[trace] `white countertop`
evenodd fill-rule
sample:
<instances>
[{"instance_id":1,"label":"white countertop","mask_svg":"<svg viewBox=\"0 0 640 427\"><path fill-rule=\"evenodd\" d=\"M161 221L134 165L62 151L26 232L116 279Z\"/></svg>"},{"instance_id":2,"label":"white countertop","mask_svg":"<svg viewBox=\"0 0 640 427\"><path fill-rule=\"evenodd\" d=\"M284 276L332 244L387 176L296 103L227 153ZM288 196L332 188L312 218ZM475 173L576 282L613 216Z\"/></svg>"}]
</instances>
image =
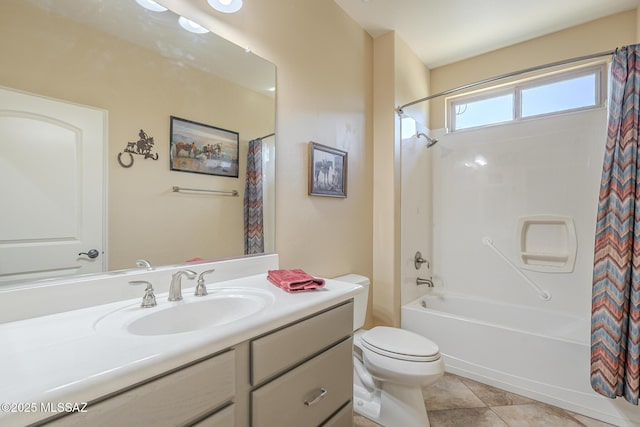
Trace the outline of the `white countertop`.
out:
<instances>
[{"instance_id":1,"label":"white countertop","mask_svg":"<svg viewBox=\"0 0 640 427\"><path fill-rule=\"evenodd\" d=\"M219 289L236 288L249 288L271 293L273 303L257 313L237 321L194 331L169 335L143 336L133 335L120 331L106 331L95 326L98 319L121 308L140 303L140 298L2 324L0 330L0 426L22 426L56 414L40 412L40 402L63 403L77 403L88 402L206 356L213 354L350 298L360 291L360 286L328 279L324 288L315 291L292 294L285 292L268 282L264 274L207 285L211 296ZM167 302L167 293L157 294L158 307L139 310L153 310L168 304L181 304ZM182 289L185 302L193 298L193 288ZM25 412L25 405L36 408L36 412ZM7 403L10 409L20 412L7 412Z\"/></svg>"}]
</instances>

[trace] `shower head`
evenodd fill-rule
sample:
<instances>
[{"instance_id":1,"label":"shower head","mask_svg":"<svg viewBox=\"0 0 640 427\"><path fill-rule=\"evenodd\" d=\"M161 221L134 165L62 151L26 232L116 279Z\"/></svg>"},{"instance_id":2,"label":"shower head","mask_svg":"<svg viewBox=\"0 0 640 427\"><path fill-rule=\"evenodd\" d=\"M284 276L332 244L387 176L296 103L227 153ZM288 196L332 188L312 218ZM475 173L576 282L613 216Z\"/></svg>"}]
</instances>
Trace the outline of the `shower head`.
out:
<instances>
[{"instance_id":1,"label":"shower head","mask_svg":"<svg viewBox=\"0 0 640 427\"><path fill-rule=\"evenodd\" d=\"M438 141L437 139L430 137L424 133L420 132L419 132L416 134L416 138L423 137L427 140L427 143L426 148L429 148L436 144Z\"/></svg>"}]
</instances>

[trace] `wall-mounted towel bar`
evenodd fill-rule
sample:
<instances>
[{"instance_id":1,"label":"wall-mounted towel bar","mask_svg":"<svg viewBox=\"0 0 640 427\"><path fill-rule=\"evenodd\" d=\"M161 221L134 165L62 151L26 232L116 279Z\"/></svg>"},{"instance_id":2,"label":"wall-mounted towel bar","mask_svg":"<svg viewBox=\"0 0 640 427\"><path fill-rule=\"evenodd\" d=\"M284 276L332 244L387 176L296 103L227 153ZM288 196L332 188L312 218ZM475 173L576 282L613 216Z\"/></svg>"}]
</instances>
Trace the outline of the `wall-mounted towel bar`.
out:
<instances>
[{"instance_id":1,"label":"wall-mounted towel bar","mask_svg":"<svg viewBox=\"0 0 640 427\"><path fill-rule=\"evenodd\" d=\"M482 243L490 248L518 274L538 295L542 300L547 301L551 300L551 293L548 291L543 289L534 282L528 277L512 262L494 245L492 239L488 237L482 237Z\"/></svg>"},{"instance_id":2,"label":"wall-mounted towel bar","mask_svg":"<svg viewBox=\"0 0 640 427\"><path fill-rule=\"evenodd\" d=\"M216 190L202 189L182 188L177 186L173 186L172 188L173 192L199 192L215 194L220 194L234 196L238 196L238 191L234 190Z\"/></svg>"}]
</instances>

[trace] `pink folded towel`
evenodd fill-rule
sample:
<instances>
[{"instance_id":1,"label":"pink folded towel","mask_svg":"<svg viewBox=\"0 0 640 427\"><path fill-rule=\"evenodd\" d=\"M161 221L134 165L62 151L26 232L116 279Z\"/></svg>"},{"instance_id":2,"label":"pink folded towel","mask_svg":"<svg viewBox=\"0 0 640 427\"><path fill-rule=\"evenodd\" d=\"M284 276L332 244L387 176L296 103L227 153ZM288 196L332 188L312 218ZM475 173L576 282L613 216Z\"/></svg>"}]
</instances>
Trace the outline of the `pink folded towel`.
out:
<instances>
[{"instance_id":1,"label":"pink folded towel","mask_svg":"<svg viewBox=\"0 0 640 427\"><path fill-rule=\"evenodd\" d=\"M273 284L286 291L291 293L309 291L324 287L325 283L323 279L316 278L299 269L293 269L291 270L269 270L268 272L267 279Z\"/></svg>"}]
</instances>

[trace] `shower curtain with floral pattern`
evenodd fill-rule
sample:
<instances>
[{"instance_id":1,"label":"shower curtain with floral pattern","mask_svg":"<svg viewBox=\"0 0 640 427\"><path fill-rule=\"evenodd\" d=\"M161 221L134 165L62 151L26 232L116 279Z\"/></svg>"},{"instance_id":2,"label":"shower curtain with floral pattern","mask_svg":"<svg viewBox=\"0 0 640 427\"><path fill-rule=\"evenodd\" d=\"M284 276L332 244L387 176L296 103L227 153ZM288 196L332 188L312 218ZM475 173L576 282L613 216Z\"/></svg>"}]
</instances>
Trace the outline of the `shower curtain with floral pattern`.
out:
<instances>
[{"instance_id":1,"label":"shower curtain with floral pattern","mask_svg":"<svg viewBox=\"0 0 640 427\"><path fill-rule=\"evenodd\" d=\"M592 297L591 342L591 384L593 389L601 394L611 398L622 396L632 404L638 405L640 370L640 164L639 146L640 45L633 45L616 50L611 67L611 88L606 146L600 190L596 229Z\"/></svg>"},{"instance_id":2,"label":"shower curtain with floral pattern","mask_svg":"<svg viewBox=\"0 0 640 427\"><path fill-rule=\"evenodd\" d=\"M264 231L263 208L263 190L262 167L262 139L258 139L249 141L248 147L244 201L244 253L249 254L264 253Z\"/></svg>"}]
</instances>

